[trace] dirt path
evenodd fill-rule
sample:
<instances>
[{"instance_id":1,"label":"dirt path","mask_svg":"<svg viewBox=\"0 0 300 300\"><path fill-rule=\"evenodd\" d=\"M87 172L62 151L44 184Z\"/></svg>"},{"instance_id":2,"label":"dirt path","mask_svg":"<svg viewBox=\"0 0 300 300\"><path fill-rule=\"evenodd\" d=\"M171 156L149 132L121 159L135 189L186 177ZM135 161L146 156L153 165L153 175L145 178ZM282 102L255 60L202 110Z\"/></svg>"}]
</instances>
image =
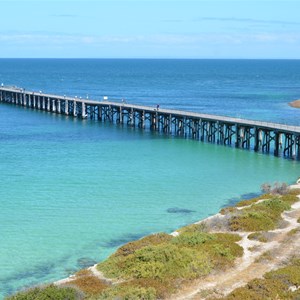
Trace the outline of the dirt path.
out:
<instances>
[{"instance_id":1,"label":"dirt path","mask_svg":"<svg viewBox=\"0 0 300 300\"><path fill-rule=\"evenodd\" d=\"M205 299L209 296L221 297L226 295L236 288L244 285L252 279L261 277L267 272L277 268L285 263L295 254L300 254L300 224L296 221L300 216L300 201L293 204L291 210L282 214L282 218L287 224L284 228L268 231L273 234L273 238L269 242L263 243L246 238L251 233L240 233L242 239L239 243L244 249L244 254L242 258L238 259L234 267L224 272L210 275L204 279L195 281L191 285L184 288L177 295L173 295L170 299L174 300L201 299ZM295 229L295 232L290 231Z\"/></svg>"}]
</instances>

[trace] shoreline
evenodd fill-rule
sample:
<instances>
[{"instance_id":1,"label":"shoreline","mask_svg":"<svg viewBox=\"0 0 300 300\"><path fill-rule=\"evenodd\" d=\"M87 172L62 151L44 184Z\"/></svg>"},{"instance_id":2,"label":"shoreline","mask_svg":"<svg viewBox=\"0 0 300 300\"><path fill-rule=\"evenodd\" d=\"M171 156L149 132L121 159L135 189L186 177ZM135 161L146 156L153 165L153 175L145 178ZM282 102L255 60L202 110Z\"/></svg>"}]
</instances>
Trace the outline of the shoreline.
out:
<instances>
[{"instance_id":1,"label":"shoreline","mask_svg":"<svg viewBox=\"0 0 300 300\"><path fill-rule=\"evenodd\" d=\"M293 101L288 103L288 105L294 108L300 108L300 99L296 100Z\"/></svg>"}]
</instances>

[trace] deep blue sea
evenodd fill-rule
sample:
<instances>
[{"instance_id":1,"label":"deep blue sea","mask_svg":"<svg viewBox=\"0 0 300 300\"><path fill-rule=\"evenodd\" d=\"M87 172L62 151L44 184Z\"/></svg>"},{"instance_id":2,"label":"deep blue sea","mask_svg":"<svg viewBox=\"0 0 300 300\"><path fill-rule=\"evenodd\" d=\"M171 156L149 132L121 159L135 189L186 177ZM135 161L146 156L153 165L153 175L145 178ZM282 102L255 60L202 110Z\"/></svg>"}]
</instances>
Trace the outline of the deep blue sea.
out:
<instances>
[{"instance_id":1,"label":"deep blue sea","mask_svg":"<svg viewBox=\"0 0 300 300\"><path fill-rule=\"evenodd\" d=\"M79 269L104 259L123 243L150 233L162 231L170 232L179 227L216 213L223 206L258 193L262 183L280 181L292 183L300 176L299 162L248 151L162 135L157 133L58 115L0 103L0 298L22 288L63 278ZM171 108L289 124L300 125L300 110L289 107L286 103L300 98L300 60L134 60L68 59L0 59L0 83L22 87L31 90L99 100L106 96L111 100L126 99L127 103L133 103L153 106L159 104L161 108Z\"/></svg>"}]
</instances>

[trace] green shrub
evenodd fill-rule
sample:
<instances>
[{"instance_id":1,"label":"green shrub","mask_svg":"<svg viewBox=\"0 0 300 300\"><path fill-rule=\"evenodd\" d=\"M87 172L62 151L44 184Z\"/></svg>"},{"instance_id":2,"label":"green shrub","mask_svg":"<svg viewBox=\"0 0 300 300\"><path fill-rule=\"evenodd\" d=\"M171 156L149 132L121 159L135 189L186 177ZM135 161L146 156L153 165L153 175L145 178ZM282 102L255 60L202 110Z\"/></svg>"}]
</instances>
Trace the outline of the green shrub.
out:
<instances>
[{"instance_id":1,"label":"green shrub","mask_svg":"<svg viewBox=\"0 0 300 300\"><path fill-rule=\"evenodd\" d=\"M232 292L226 297L221 299L232 300L242 299L245 300L260 300L287 299L282 297L287 291L286 287L281 281L273 280L267 281L263 279L256 279L249 282L246 286L236 289Z\"/></svg>"},{"instance_id":2,"label":"green shrub","mask_svg":"<svg viewBox=\"0 0 300 300\"><path fill-rule=\"evenodd\" d=\"M250 240L254 240L264 243L265 243L269 240L266 237L266 236L265 232L254 232L250 234L249 234L247 238Z\"/></svg>"},{"instance_id":3,"label":"green shrub","mask_svg":"<svg viewBox=\"0 0 300 300\"><path fill-rule=\"evenodd\" d=\"M201 251L196 251L196 250L183 247L178 247L171 244L166 245L150 246L136 251L134 255L129 259L127 260L126 265L125 272L127 276L133 275L133 278L146 278L159 279L163 281L172 278L194 278L198 276L205 275L210 272L211 268L207 255Z\"/></svg>"},{"instance_id":4,"label":"green shrub","mask_svg":"<svg viewBox=\"0 0 300 300\"><path fill-rule=\"evenodd\" d=\"M289 235L287 236L292 236L298 233L299 231L300 233L300 228L295 228L291 230L287 233Z\"/></svg>"},{"instance_id":5,"label":"green shrub","mask_svg":"<svg viewBox=\"0 0 300 300\"><path fill-rule=\"evenodd\" d=\"M249 207L242 210L238 213L232 216L229 222L229 226L231 230L236 231L264 231L271 230L275 229L277 225L281 219L281 213L291 208L288 202L282 200L283 196L280 198L275 198L261 202L262 203L253 204Z\"/></svg>"},{"instance_id":6,"label":"green shrub","mask_svg":"<svg viewBox=\"0 0 300 300\"><path fill-rule=\"evenodd\" d=\"M214 236L218 239L216 240L226 242L232 244L230 243L235 243L240 241L242 238L238 234L226 233L215 233Z\"/></svg>"},{"instance_id":7,"label":"green shrub","mask_svg":"<svg viewBox=\"0 0 300 300\"><path fill-rule=\"evenodd\" d=\"M170 241L172 238L172 236L168 234L164 233L158 233L156 234L150 235L138 240L131 242L128 243L120 247L113 255L114 256L126 256L133 253L133 252L146 246L155 245L156 245Z\"/></svg>"},{"instance_id":8,"label":"green shrub","mask_svg":"<svg viewBox=\"0 0 300 300\"><path fill-rule=\"evenodd\" d=\"M204 275L209 273L211 269L209 259L204 252L184 247L178 247L172 244L160 244L162 245L148 246L137 250L135 253L122 258L111 258L98 265L98 267L107 277L113 277L130 279L137 278L143 278L158 279L163 281L174 278L194 278L198 276Z\"/></svg>"},{"instance_id":9,"label":"green shrub","mask_svg":"<svg viewBox=\"0 0 300 300\"><path fill-rule=\"evenodd\" d=\"M256 300L267 299L271 300L276 299L300 299L300 289L293 291L289 288L292 286L300 287L300 259L295 259L287 266L274 271L269 272L265 274L263 279L254 279L244 286L236 289L227 296L221 299L230 300L240 299L247 300Z\"/></svg>"},{"instance_id":10,"label":"green shrub","mask_svg":"<svg viewBox=\"0 0 300 300\"><path fill-rule=\"evenodd\" d=\"M290 193L286 195L283 195L280 199L285 202L289 204L290 205L294 204L295 202L299 201L299 198L296 196L299 194Z\"/></svg>"},{"instance_id":11,"label":"green shrub","mask_svg":"<svg viewBox=\"0 0 300 300\"><path fill-rule=\"evenodd\" d=\"M190 232L206 232L208 231L207 224L206 226L205 222L199 222L201 223L193 224L186 226L183 227L178 230L179 233Z\"/></svg>"},{"instance_id":12,"label":"green shrub","mask_svg":"<svg viewBox=\"0 0 300 300\"><path fill-rule=\"evenodd\" d=\"M243 200L242 200L236 204L236 207L241 207L250 205L255 203L259 201L259 200L263 200L272 198L273 196L270 194L264 194L262 195L261 195L257 197L251 199Z\"/></svg>"},{"instance_id":13,"label":"green shrub","mask_svg":"<svg viewBox=\"0 0 300 300\"><path fill-rule=\"evenodd\" d=\"M255 231L270 230L275 228L275 225L273 221L266 215L262 213L257 212L253 212L249 211L251 212L242 212L241 214L233 216L229 221L229 226L232 231Z\"/></svg>"},{"instance_id":14,"label":"green shrub","mask_svg":"<svg viewBox=\"0 0 300 300\"><path fill-rule=\"evenodd\" d=\"M197 246L205 243L208 241L215 240L216 238L217 237L213 234L206 233L202 232L196 232L198 231L193 232L189 232L187 231L174 238L173 237L172 243L178 245L182 246L191 247Z\"/></svg>"},{"instance_id":15,"label":"green shrub","mask_svg":"<svg viewBox=\"0 0 300 300\"><path fill-rule=\"evenodd\" d=\"M235 258L243 255L243 249L235 243L241 239L238 235L221 233L213 234L195 231L192 232L186 231L175 237L167 243L144 247L129 255L123 256L111 256L110 258L98 265L99 270L103 272L107 277L113 278L134 279L150 279L168 282L178 279L191 279L208 274L213 269L223 268L233 263Z\"/></svg>"},{"instance_id":16,"label":"green shrub","mask_svg":"<svg viewBox=\"0 0 300 300\"><path fill-rule=\"evenodd\" d=\"M237 211L237 208L235 207L230 206L228 207L223 208L220 210L220 214L225 215L230 214L228 213L233 213Z\"/></svg>"},{"instance_id":17,"label":"green shrub","mask_svg":"<svg viewBox=\"0 0 300 300\"><path fill-rule=\"evenodd\" d=\"M128 282L128 285L132 285L141 287L148 288L150 287L154 289L156 293L156 297L159 299L163 299L175 292L176 290L184 280L172 280L161 282L163 281L152 279L146 278L142 278L140 279L134 279Z\"/></svg>"},{"instance_id":18,"label":"green shrub","mask_svg":"<svg viewBox=\"0 0 300 300\"><path fill-rule=\"evenodd\" d=\"M66 284L66 286L74 286L79 289L87 295L97 295L109 286L108 283L100 279L94 275L93 275L91 271L87 270L82 270L76 273L76 277L71 281Z\"/></svg>"},{"instance_id":19,"label":"green shrub","mask_svg":"<svg viewBox=\"0 0 300 300\"><path fill-rule=\"evenodd\" d=\"M293 264L286 267L273 271L267 273L264 277L267 279L279 280L290 286L300 286L300 260L296 260L292 263Z\"/></svg>"},{"instance_id":20,"label":"green shrub","mask_svg":"<svg viewBox=\"0 0 300 300\"><path fill-rule=\"evenodd\" d=\"M43 287L39 287L20 292L12 296L5 298L7 300L74 300L83 299L83 294L81 294L76 290L72 288L68 287L64 287L64 288L53 285Z\"/></svg>"},{"instance_id":21,"label":"green shrub","mask_svg":"<svg viewBox=\"0 0 300 300\"><path fill-rule=\"evenodd\" d=\"M288 195L297 195L295 196L300 195L300 189L289 189L288 191Z\"/></svg>"},{"instance_id":22,"label":"green shrub","mask_svg":"<svg viewBox=\"0 0 300 300\"><path fill-rule=\"evenodd\" d=\"M241 238L240 236L234 234L218 233L213 234L197 232L192 233L190 232L185 232L180 235L172 240L172 242L180 247L190 247L204 252L208 254L211 263L214 269L220 269L232 264L235 258L243 255L243 248L236 244Z\"/></svg>"},{"instance_id":23,"label":"green shrub","mask_svg":"<svg viewBox=\"0 0 300 300\"><path fill-rule=\"evenodd\" d=\"M97 297L91 299L96 300L110 300L114 299L131 300L153 300L157 299L155 289L151 287L143 287L135 285L125 285L121 284L119 285L115 285L112 287L107 289L103 292Z\"/></svg>"}]
</instances>

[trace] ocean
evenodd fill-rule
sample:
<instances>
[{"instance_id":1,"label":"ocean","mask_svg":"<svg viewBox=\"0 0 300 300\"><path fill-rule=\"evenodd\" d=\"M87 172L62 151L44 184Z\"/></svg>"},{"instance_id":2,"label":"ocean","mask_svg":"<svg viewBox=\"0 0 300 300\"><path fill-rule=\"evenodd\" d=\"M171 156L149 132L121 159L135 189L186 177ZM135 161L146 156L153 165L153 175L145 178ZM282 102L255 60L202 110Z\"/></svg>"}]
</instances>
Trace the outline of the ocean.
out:
<instances>
[{"instance_id":1,"label":"ocean","mask_svg":"<svg viewBox=\"0 0 300 300\"><path fill-rule=\"evenodd\" d=\"M0 103L0 298L23 288L64 278L82 268L104 259L123 243L151 233L164 231L168 232L216 213L223 207L258 194L262 183L278 181L292 183L300 176L299 162L239 149L200 142L127 127L74 118ZM154 106L223 115L295 125L300 125L300 110L289 107L287 103L300 97L300 60L157 60L69 59L0 59L0 83L22 87L31 90L99 100L106 96L111 100Z\"/></svg>"}]
</instances>

